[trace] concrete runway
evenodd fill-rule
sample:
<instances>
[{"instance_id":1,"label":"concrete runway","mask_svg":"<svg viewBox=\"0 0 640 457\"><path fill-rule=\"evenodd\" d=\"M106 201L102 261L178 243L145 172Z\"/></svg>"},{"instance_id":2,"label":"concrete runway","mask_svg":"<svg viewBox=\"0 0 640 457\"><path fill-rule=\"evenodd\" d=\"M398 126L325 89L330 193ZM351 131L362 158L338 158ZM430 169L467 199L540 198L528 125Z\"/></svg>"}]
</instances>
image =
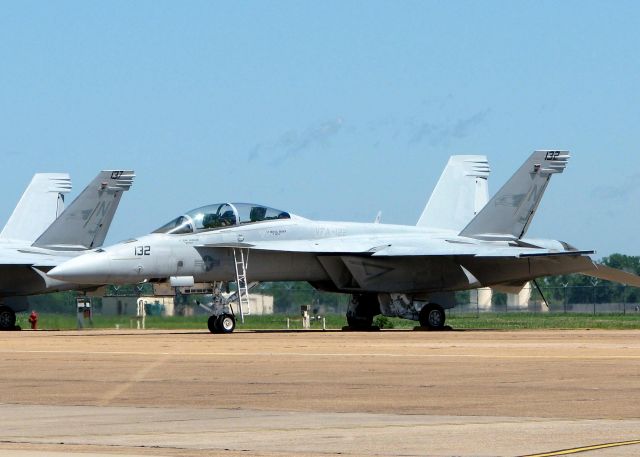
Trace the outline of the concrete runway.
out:
<instances>
[{"instance_id":1,"label":"concrete runway","mask_svg":"<svg viewBox=\"0 0 640 457\"><path fill-rule=\"evenodd\" d=\"M135 456L318 456L322 455L471 456L572 455L640 456L640 331L468 331L436 332L386 331L367 333L333 332L240 332L230 335L212 335L206 331L120 331L42 332L0 332L0 455L10 457L79 455L88 456L124 455Z\"/></svg>"}]
</instances>

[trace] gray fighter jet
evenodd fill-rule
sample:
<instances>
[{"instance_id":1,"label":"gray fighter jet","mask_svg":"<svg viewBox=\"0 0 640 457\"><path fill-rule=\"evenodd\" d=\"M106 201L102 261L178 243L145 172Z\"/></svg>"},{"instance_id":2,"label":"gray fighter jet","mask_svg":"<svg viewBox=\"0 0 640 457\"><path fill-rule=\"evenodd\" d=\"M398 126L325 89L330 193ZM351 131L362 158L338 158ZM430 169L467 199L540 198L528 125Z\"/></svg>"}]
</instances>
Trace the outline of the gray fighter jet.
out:
<instances>
[{"instance_id":1,"label":"gray fighter jet","mask_svg":"<svg viewBox=\"0 0 640 457\"><path fill-rule=\"evenodd\" d=\"M351 328L368 329L375 315L396 316L419 321L423 326L434 329L443 328L445 321L445 309L455 306L454 292L487 286L516 291L532 279L549 275L581 273L640 287L640 277L594 263L589 256L595 251L578 249L565 242L547 239L526 239L525 235L551 177L564 171L570 156L566 151L543 150L534 152L491 200L478 211L470 201L482 204L483 191L465 192L451 190L451 184L457 182L485 187L489 170L486 161L472 161L461 171L467 180L445 180L446 170L417 226L365 223L313 221L284 211L256 204L240 203L221 203L197 208L174 219L151 234L82 255L53 269L48 275L58 279L79 283L125 283L169 280L173 286L187 286L197 282L236 281L238 285L237 299L240 316L247 310L249 283L255 281L306 281L318 289L352 294L352 299L346 316ZM235 327L235 311L227 305L209 318L210 331L232 332Z\"/></svg>"},{"instance_id":2,"label":"gray fighter jet","mask_svg":"<svg viewBox=\"0 0 640 457\"><path fill-rule=\"evenodd\" d=\"M101 171L76 199L63 211L65 193L71 190L71 182L67 174L54 173L36 174L15 209L0 235L0 330L14 329L17 312L25 310L28 304L25 296L87 287L50 278L45 273L53 267L84 252L102 245L123 193L130 188L135 174L131 171Z\"/></svg>"}]
</instances>

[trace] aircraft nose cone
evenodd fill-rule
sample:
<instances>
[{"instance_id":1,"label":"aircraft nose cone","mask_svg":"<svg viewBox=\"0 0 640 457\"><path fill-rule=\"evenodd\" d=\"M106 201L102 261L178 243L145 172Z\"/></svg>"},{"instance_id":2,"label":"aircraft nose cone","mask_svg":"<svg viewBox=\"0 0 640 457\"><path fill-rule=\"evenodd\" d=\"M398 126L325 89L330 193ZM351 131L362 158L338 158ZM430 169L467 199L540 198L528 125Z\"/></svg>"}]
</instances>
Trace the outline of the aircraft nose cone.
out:
<instances>
[{"instance_id":1,"label":"aircraft nose cone","mask_svg":"<svg viewBox=\"0 0 640 457\"><path fill-rule=\"evenodd\" d=\"M99 258L95 255L87 254L71 259L55 267L46 274L52 278L68 282L79 284L100 284L104 283L109 279L110 263L108 258Z\"/></svg>"}]
</instances>

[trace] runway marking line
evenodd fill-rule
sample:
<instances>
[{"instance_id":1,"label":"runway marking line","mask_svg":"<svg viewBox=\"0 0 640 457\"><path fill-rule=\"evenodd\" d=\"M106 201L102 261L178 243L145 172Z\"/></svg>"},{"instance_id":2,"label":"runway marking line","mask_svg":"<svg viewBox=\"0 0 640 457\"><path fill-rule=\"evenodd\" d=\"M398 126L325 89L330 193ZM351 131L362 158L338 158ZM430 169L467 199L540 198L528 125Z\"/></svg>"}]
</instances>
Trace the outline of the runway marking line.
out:
<instances>
[{"instance_id":1,"label":"runway marking line","mask_svg":"<svg viewBox=\"0 0 640 457\"><path fill-rule=\"evenodd\" d=\"M605 449L609 448L640 444L640 440L630 440L632 441L627 441L608 443L587 446L561 450L535 454L528 454L520 457L552 457L556 456L569 455L579 453Z\"/></svg>"},{"instance_id":2,"label":"runway marking line","mask_svg":"<svg viewBox=\"0 0 640 457\"><path fill-rule=\"evenodd\" d=\"M112 401L129 389L135 384L144 380L148 373L166 363L168 358L164 356L147 364L134 373L130 380L105 393L105 394L98 403L98 406L109 406Z\"/></svg>"},{"instance_id":3,"label":"runway marking line","mask_svg":"<svg viewBox=\"0 0 640 457\"><path fill-rule=\"evenodd\" d=\"M247 352L236 351L218 352L162 352L140 351L93 351L71 350L14 350L2 349L0 353L9 354L71 354L114 355L135 355L148 356L152 355L165 356L179 355L184 356L286 356L313 357L379 357L402 358L475 358L498 359L546 359L569 360L581 359L588 360L608 360L612 359L629 360L640 360L640 355L560 355L510 354L505 355L497 354L407 354L379 353L346 353L280 352L257 351Z\"/></svg>"}]
</instances>

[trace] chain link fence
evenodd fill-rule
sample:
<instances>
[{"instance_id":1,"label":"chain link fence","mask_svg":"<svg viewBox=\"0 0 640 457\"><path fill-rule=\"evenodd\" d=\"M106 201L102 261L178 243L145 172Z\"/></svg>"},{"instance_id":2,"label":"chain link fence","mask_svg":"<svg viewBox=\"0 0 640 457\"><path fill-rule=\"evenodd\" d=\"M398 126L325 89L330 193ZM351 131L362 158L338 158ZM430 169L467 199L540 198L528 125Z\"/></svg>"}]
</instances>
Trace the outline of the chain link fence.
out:
<instances>
[{"instance_id":1,"label":"chain link fence","mask_svg":"<svg viewBox=\"0 0 640 457\"><path fill-rule=\"evenodd\" d=\"M640 313L640 289L633 287L615 284L599 284L594 282L591 286L565 286L557 287L541 286L539 290L534 284L529 283L517 294L509 294L492 290L488 288L471 291L456 292L456 307L447 312L460 314L538 312L597 314L615 313L619 314ZM297 313L302 305L310 305L313 314L342 314L346 312L350 299L350 295L318 291L303 283L294 283L290 285L283 285L279 283L267 283L253 289L251 293L260 293L274 296L274 313Z\"/></svg>"},{"instance_id":2,"label":"chain link fence","mask_svg":"<svg viewBox=\"0 0 640 457\"><path fill-rule=\"evenodd\" d=\"M456 292L456 307L448 311L449 314L511 313L525 312L542 313L546 312L602 314L611 313L623 314L640 313L640 289L628 286L593 281L592 285L576 286L541 286L540 290L530 282L519 294L508 294L487 289ZM251 294L261 294L273 297L273 312L279 314L299 314L301 305L309 305L312 315L346 314L350 299L350 294L332 293L315 290L308 283L263 283L251 290ZM75 292L65 292L34 297L30 297L33 301L32 305L39 310L65 313L75 311ZM189 308L197 313L202 312L196 302L204 303L211 300L211 296L195 294L176 297L176 313L181 314L179 309ZM130 297L154 295L153 289L148 284L143 287L133 286L107 290L106 296ZM102 312L102 301L99 297L93 299L95 312Z\"/></svg>"},{"instance_id":3,"label":"chain link fence","mask_svg":"<svg viewBox=\"0 0 640 457\"><path fill-rule=\"evenodd\" d=\"M539 288L529 283L517 294L510 294L494 291L488 288L475 291L457 292L456 297L457 306L449 312L462 314L491 312L498 313L537 312L596 314L617 314L640 313L640 289L623 285L599 285L595 283L589 286L565 286L555 287L543 286Z\"/></svg>"}]
</instances>

